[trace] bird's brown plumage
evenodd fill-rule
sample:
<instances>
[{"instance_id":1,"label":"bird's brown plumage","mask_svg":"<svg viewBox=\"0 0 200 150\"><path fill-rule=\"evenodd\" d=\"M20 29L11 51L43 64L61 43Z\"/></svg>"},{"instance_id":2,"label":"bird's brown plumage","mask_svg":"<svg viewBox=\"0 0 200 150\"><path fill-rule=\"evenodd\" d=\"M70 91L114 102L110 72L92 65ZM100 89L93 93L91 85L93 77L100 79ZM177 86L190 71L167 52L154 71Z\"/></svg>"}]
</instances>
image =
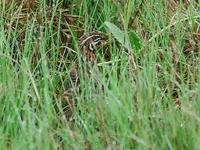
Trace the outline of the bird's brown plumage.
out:
<instances>
[{"instance_id":1,"label":"bird's brown plumage","mask_svg":"<svg viewBox=\"0 0 200 150\"><path fill-rule=\"evenodd\" d=\"M81 57L86 58L86 62L94 62L94 61L96 57L95 52L95 48L98 48L101 43L101 42L106 41L107 37L106 38L105 34L97 32L92 32L85 34L79 38L79 46L78 44L79 49L81 52ZM79 62L75 63L70 71L70 79L64 92L63 96L67 104L66 105L64 109L67 120L71 120L73 113L74 102L73 99L73 90L77 90L79 86L80 82L79 73Z\"/></svg>"}]
</instances>

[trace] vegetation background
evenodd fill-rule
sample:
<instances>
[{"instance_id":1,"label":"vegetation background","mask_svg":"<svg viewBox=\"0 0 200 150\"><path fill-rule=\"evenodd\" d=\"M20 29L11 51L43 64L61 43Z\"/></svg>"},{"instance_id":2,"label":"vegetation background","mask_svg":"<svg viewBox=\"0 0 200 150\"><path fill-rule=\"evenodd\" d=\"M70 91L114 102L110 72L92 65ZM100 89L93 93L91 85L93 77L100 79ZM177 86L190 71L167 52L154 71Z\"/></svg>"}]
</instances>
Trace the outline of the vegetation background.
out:
<instances>
[{"instance_id":1,"label":"vegetation background","mask_svg":"<svg viewBox=\"0 0 200 150\"><path fill-rule=\"evenodd\" d=\"M200 141L200 57L200 0L92 0L0 0L0 121L0 149L120 149L199 149ZM73 112L73 121L69 122L65 119L60 95L64 90L64 85L69 79L69 69L79 57L77 46L79 37L84 33L94 30L104 32L109 36L107 48L109 52L109 59L104 58L101 49L97 52L97 61L90 68L90 75L82 70L80 77L80 86L81 92L74 91L73 101L78 101ZM128 46L120 41L121 35L126 40Z\"/></svg>"}]
</instances>

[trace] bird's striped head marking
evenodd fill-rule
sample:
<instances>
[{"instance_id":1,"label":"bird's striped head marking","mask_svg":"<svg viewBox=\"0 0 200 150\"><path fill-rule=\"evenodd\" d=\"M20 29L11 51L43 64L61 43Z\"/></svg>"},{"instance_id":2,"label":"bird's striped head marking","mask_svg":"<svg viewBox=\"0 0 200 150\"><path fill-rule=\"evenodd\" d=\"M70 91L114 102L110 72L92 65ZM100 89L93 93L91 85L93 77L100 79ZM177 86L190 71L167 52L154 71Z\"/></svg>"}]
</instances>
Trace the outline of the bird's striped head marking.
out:
<instances>
[{"instance_id":1,"label":"bird's striped head marking","mask_svg":"<svg viewBox=\"0 0 200 150\"><path fill-rule=\"evenodd\" d=\"M86 54L86 58L89 60L93 61L95 58L95 51L103 42L107 40L107 36L105 34L98 32L94 32L95 31L85 34L81 37L80 36L79 43L79 47L83 55Z\"/></svg>"}]
</instances>

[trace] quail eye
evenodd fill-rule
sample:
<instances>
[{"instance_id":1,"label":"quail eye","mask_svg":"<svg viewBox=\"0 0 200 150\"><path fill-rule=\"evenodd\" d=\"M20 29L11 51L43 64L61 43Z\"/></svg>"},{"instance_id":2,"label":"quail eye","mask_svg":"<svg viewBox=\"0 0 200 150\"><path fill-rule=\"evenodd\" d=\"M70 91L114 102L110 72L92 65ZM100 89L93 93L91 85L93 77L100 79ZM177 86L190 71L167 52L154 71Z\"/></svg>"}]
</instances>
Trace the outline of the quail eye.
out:
<instances>
[{"instance_id":1,"label":"quail eye","mask_svg":"<svg viewBox=\"0 0 200 150\"><path fill-rule=\"evenodd\" d=\"M93 42L97 43L103 40L103 38L101 37L99 37L93 40L95 41Z\"/></svg>"}]
</instances>

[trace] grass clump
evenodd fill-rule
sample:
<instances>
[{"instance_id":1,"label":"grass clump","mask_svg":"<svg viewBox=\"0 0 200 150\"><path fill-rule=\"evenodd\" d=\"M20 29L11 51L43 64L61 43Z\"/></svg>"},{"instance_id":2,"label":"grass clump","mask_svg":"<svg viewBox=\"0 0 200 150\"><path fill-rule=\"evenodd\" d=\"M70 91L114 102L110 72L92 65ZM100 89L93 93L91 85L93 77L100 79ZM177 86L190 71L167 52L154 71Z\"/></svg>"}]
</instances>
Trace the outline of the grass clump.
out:
<instances>
[{"instance_id":1,"label":"grass clump","mask_svg":"<svg viewBox=\"0 0 200 150\"><path fill-rule=\"evenodd\" d=\"M199 56L200 24L199 1L183 1L129 0L125 2L119 0L105 1L91 1L87 0L77 1L44 1L40 0L30 1L21 1L15 0L9 1L1 0L0 5L0 88L0 149L125 149L199 149L200 97L200 69ZM92 65L88 65L87 62L80 65L80 90L73 88L73 100L76 104L73 111L73 121L69 122L65 119L62 105L61 96L65 89L65 85L68 80L71 66L80 59L78 41L82 34L94 30L107 33L109 39L105 49L109 54L108 60L104 58L101 50L96 51L97 61ZM117 26L118 33L123 33L123 37L115 37L119 35L113 32L113 26Z\"/></svg>"}]
</instances>

